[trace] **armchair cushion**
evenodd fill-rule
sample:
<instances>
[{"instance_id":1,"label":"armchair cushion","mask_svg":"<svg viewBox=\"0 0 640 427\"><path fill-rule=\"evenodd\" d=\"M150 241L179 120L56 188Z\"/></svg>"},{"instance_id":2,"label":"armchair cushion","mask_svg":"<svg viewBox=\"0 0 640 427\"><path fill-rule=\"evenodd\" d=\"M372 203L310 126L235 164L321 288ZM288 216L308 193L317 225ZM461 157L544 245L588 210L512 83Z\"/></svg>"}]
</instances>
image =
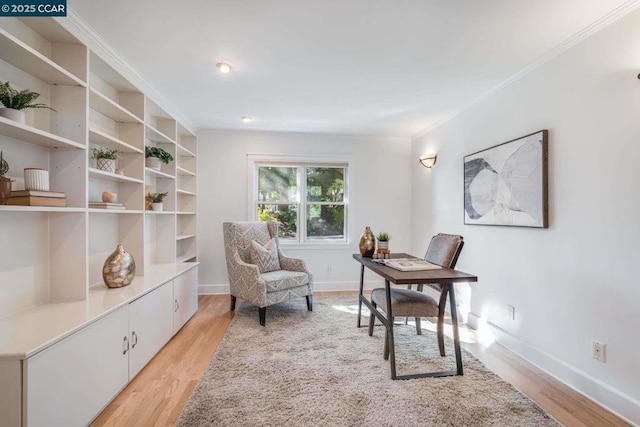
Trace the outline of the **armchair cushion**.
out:
<instances>
[{"instance_id":1,"label":"armchair cushion","mask_svg":"<svg viewBox=\"0 0 640 427\"><path fill-rule=\"evenodd\" d=\"M281 268L279 258L278 250L275 238L271 238L264 246L257 242L252 240L249 248L251 263L258 266L260 273L266 273L282 269Z\"/></svg>"},{"instance_id":2,"label":"armchair cushion","mask_svg":"<svg viewBox=\"0 0 640 427\"><path fill-rule=\"evenodd\" d=\"M283 270L279 270L261 274L260 277L265 283L267 292L274 292L297 287L309 284L310 279L309 274L302 272L298 272Z\"/></svg>"}]
</instances>

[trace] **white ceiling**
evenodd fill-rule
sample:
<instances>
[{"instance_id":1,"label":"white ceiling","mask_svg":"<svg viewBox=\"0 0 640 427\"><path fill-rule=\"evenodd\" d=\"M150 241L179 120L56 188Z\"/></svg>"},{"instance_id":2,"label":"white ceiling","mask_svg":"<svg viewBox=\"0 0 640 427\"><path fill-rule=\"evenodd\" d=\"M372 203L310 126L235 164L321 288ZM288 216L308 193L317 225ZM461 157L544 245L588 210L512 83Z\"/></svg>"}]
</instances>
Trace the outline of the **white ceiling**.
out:
<instances>
[{"instance_id":1,"label":"white ceiling","mask_svg":"<svg viewBox=\"0 0 640 427\"><path fill-rule=\"evenodd\" d=\"M627 0L182 0L69 0L69 7L92 28L162 95L198 128L243 129L352 134L371 134L408 137L443 119L541 58L550 51L615 10L631 3ZM215 64L223 59L233 64L233 74L224 77L216 72ZM240 116L250 115L256 119L249 124L241 123Z\"/></svg>"}]
</instances>

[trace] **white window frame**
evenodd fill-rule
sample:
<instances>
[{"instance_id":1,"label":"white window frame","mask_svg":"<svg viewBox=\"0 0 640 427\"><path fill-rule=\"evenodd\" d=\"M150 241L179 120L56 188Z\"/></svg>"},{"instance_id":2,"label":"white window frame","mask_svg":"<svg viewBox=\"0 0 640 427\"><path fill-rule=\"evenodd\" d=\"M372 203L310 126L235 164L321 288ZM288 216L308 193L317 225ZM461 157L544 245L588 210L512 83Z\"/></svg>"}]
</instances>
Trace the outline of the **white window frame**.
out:
<instances>
[{"instance_id":1,"label":"white window frame","mask_svg":"<svg viewBox=\"0 0 640 427\"><path fill-rule=\"evenodd\" d=\"M294 246L300 249L326 247L326 248L341 247L351 243L350 232L353 228L353 209L350 202L350 197L353 191L353 165L352 156L304 156L282 155L248 154L248 181L249 185L248 194L248 219L257 222L258 186L258 167L262 166L285 167L296 167L300 168L311 167L338 167L345 168L344 187L344 194L345 226L343 239L337 239L307 238L306 204L332 204L320 202L306 202L306 175L299 171L298 176L299 200L295 204L299 206L298 213L298 239L280 239L281 245Z\"/></svg>"}]
</instances>

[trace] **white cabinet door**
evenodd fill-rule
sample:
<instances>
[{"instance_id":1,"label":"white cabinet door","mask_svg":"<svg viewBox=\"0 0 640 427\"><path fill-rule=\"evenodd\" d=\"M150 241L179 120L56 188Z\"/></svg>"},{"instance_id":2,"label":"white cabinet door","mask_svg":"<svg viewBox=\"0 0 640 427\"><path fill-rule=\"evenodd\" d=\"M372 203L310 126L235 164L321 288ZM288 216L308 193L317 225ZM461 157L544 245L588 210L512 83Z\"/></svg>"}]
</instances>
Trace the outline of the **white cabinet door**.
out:
<instances>
[{"instance_id":1,"label":"white cabinet door","mask_svg":"<svg viewBox=\"0 0 640 427\"><path fill-rule=\"evenodd\" d=\"M128 356L126 352L128 335L128 307L123 307L37 354L25 360L25 403L23 424L30 427L41 426L82 426L88 424L128 382Z\"/></svg>"},{"instance_id":2,"label":"white cabinet door","mask_svg":"<svg viewBox=\"0 0 640 427\"><path fill-rule=\"evenodd\" d=\"M129 370L129 378L132 379L156 354L173 335L172 315L173 307L173 282L169 282L129 304L129 324L130 334L129 339L131 343Z\"/></svg>"},{"instance_id":3,"label":"white cabinet door","mask_svg":"<svg viewBox=\"0 0 640 427\"><path fill-rule=\"evenodd\" d=\"M196 312L198 308L198 296L197 285L198 283L197 266L179 276L174 279L174 311L173 332L176 333Z\"/></svg>"}]
</instances>

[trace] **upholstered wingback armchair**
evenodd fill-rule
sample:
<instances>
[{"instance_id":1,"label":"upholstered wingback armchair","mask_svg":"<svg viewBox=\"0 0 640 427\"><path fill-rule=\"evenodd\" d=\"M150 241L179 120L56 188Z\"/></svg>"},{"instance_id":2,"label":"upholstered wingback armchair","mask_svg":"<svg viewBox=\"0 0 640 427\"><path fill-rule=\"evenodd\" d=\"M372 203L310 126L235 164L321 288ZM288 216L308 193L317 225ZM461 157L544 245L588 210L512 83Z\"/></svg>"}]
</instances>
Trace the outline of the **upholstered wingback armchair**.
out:
<instances>
[{"instance_id":1,"label":"upholstered wingback armchair","mask_svg":"<svg viewBox=\"0 0 640 427\"><path fill-rule=\"evenodd\" d=\"M273 221L268 222L225 222L223 226L226 260L230 286L231 302L231 311L235 309L236 297L258 306L260 324L265 327L266 307L285 300L300 297L306 297L308 311L312 311L312 300L313 278L302 260L287 257L281 252L278 237L278 224Z\"/></svg>"}]
</instances>

